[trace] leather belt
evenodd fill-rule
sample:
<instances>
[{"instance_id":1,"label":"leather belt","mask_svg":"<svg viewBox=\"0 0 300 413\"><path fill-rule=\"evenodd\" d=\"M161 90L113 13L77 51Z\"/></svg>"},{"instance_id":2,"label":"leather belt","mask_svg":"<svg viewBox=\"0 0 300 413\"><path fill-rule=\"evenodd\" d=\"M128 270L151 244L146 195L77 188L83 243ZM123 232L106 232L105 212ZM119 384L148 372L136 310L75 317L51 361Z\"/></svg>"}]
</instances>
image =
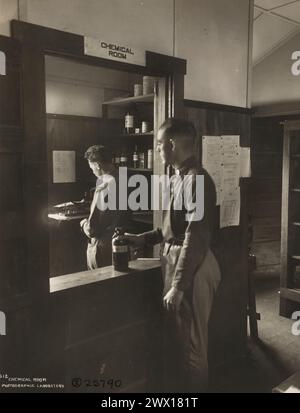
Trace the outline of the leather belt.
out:
<instances>
[{"instance_id":1,"label":"leather belt","mask_svg":"<svg viewBox=\"0 0 300 413\"><path fill-rule=\"evenodd\" d=\"M179 240L181 239L176 238L172 238L172 239L166 241L166 243L172 245L177 246L181 246L183 245L183 241Z\"/></svg>"}]
</instances>

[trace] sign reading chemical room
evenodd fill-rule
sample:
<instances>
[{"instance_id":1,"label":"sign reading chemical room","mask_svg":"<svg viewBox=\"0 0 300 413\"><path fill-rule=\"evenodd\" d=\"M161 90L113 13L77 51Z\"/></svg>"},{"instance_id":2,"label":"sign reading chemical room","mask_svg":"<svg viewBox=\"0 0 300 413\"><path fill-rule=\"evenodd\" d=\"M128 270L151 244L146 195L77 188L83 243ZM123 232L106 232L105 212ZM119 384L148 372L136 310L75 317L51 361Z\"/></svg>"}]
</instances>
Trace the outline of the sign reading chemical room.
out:
<instances>
[{"instance_id":1,"label":"sign reading chemical room","mask_svg":"<svg viewBox=\"0 0 300 413\"><path fill-rule=\"evenodd\" d=\"M126 63L139 65L146 66L146 56L145 51L139 50L126 45L97 39L90 37L84 37L84 54L92 56L99 57L111 60L120 61Z\"/></svg>"}]
</instances>

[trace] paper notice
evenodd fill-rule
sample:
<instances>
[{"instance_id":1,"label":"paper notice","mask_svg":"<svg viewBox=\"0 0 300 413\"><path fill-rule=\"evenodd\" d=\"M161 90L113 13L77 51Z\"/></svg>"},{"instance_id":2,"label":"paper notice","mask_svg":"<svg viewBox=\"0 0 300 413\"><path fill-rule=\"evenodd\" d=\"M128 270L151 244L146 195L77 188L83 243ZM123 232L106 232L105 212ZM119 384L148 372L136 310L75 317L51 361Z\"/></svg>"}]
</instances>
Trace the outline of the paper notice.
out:
<instances>
[{"instance_id":1,"label":"paper notice","mask_svg":"<svg viewBox=\"0 0 300 413\"><path fill-rule=\"evenodd\" d=\"M225 194L234 190L238 187L239 187L240 169L239 159L235 162L224 164L222 167L223 180L223 184L222 189L224 194Z\"/></svg>"},{"instance_id":2,"label":"paper notice","mask_svg":"<svg viewBox=\"0 0 300 413\"><path fill-rule=\"evenodd\" d=\"M250 148L242 148L244 147L240 148L240 177L247 178L251 177L251 155Z\"/></svg>"},{"instance_id":3,"label":"paper notice","mask_svg":"<svg viewBox=\"0 0 300 413\"><path fill-rule=\"evenodd\" d=\"M222 164L223 186L222 188L224 196L227 192L233 191L239 186L240 170L240 148L239 144L240 140L240 136L234 135L232 136L221 136L221 144Z\"/></svg>"},{"instance_id":4,"label":"paper notice","mask_svg":"<svg viewBox=\"0 0 300 413\"><path fill-rule=\"evenodd\" d=\"M220 212L220 228L224 228L232 226L238 226L240 223L240 212L241 202L240 189L239 187L234 190L225 194L221 205Z\"/></svg>"},{"instance_id":5,"label":"paper notice","mask_svg":"<svg viewBox=\"0 0 300 413\"><path fill-rule=\"evenodd\" d=\"M238 135L222 135L221 137L222 145L226 152L233 153L236 148L237 150L240 146L240 136Z\"/></svg>"},{"instance_id":6,"label":"paper notice","mask_svg":"<svg viewBox=\"0 0 300 413\"><path fill-rule=\"evenodd\" d=\"M221 140L220 136L202 136L202 162L203 166L211 176L214 182L216 187L217 197L217 205L221 205L223 194L222 169L222 159L221 144Z\"/></svg>"},{"instance_id":7,"label":"paper notice","mask_svg":"<svg viewBox=\"0 0 300 413\"><path fill-rule=\"evenodd\" d=\"M53 183L74 183L76 178L75 175L75 151L53 151Z\"/></svg>"}]
</instances>

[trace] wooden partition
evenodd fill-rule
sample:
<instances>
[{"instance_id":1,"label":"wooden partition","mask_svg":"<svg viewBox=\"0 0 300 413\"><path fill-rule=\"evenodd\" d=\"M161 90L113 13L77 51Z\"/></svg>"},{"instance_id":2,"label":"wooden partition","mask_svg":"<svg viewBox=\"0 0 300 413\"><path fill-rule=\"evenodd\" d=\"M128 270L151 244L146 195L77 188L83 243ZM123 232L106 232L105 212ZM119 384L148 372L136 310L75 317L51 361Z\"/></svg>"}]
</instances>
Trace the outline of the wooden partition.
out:
<instances>
[{"instance_id":1,"label":"wooden partition","mask_svg":"<svg viewBox=\"0 0 300 413\"><path fill-rule=\"evenodd\" d=\"M86 366L88 354L95 355L92 365L97 362L101 363L103 354L99 357L100 333L116 328L116 334L101 342L105 351L111 345L112 357L117 356L120 348L114 347L114 343L125 344L122 360L127 358L127 351L135 351L151 365L156 363L157 355L148 357L149 345L153 330L148 320L157 313L149 303L160 298L160 280L159 271L155 273L153 279L147 277L144 271L134 287L130 279L119 280L115 278L106 290L94 285L90 288L79 287L57 298L49 295L49 230L46 216L49 203L49 151L53 147L47 145L47 125L45 87L45 55L53 55L73 59L78 62L164 78L167 85L160 109L165 111L164 115L178 115L182 109L184 76L186 72L186 61L146 51L146 66L137 66L84 55L84 37L18 21L12 21L12 38L0 38L0 49L8 53L8 75L0 78L0 89L1 116L0 120L1 192L1 226L1 251L0 310L7 315L7 337L1 337L1 369L10 376L21 377L47 377L49 382L71 376L77 365ZM141 388L145 389L145 383L150 383L151 368L128 380L128 386L137 381L142 381ZM79 196L85 182L80 182L73 187L64 188L68 197ZM133 325L125 340L123 326L128 323ZM62 191L53 192L53 203L62 198ZM58 119L49 119L48 127L61 124ZM132 332L143 339L130 342ZM94 370L84 370L78 370L90 375L97 374ZM133 327L135 322L142 323L141 329ZM75 361L69 363L66 358Z\"/></svg>"},{"instance_id":2,"label":"wooden partition","mask_svg":"<svg viewBox=\"0 0 300 413\"><path fill-rule=\"evenodd\" d=\"M160 265L158 261L135 261L130 264L130 270L126 273L114 273L112 266L80 274L57 277L51 280L49 307L52 312L52 323L46 330L51 343L48 347L48 356L44 363L44 372L48 378L50 374L55 383L64 382L66 392L90 392L99 393L160 391L162 342L161 341L162 316L161 295L162 291ZM55 320L59 321L55 330Z\"/></svg>"},{"instance_id":3,"label":"wooden partition","mask_svg":"<svg viewBox=\"0 0 300 413\"><path fill-rule=\"evenodd\" d=\"M21 303L27 300L28 280L26 275L27 263L26 213L25 209L26 197L23 178L24 170L24 138L22 104L22 48L18 41L0 35L0 50L6 54L6 76L0 76L0 311L5 313L6 319L6 330L7 336L0 336L0 363L2 372L9 365L14 372L17 365L21 371L25 363L26 345L28 338L28 322L26 317L22 317L18 310ZM18 340L18 330L24 328L24 336L22 342ZM14 347L14 354L7 351L10 347Z\"/></svg>"},{"instance_id":4,"label":"wooden partition","mask_svg":"<svg viewBox=\"0 0 300 413\"><path fill-rule=\"evenodd\" d=\"M217 244L215 249L222 272L222 281L216 299L210 324L210 338L209 353L211 366L216 367L221 364L230 362L234 358L245 355L246 349L247 327L247 284L248 262L248 232L247 179L241 179L241 211L240 226L221 229L217 235ZM186 101L185 105L187 118L194 122L199 136L199 147L201 147L201 136L206 135L218 136L223 135L240 135L240 143L242 147L250 147L250 111L246 109L229 107L190 101Z\"/></svg>"},{"instance_id":5,"label":"wooden partition","mask_svg":"<svg viewBox=\"0 0 300 413\"><path fill-rule=\"evenodd\" d=\"M121 127L120 122L115 119L106 120L99 118L94 118L75 116L55 115L47 114L47 140L48 162L48 200L50 209L55 205L71 201L78 201L84 198L84 194L96 186L96 179L89 167L87 162L84 158L84 153L89 146L100 144L111 145L108 138L119 131ZM49 229L49 276L55 276L87 270L86 257L86 249L87 239L80 229L80 219L65 222L51 219L48 221ZM69 183L53 183L53 151L75 151L75 182Z\"/></svg>"}]
</instances>

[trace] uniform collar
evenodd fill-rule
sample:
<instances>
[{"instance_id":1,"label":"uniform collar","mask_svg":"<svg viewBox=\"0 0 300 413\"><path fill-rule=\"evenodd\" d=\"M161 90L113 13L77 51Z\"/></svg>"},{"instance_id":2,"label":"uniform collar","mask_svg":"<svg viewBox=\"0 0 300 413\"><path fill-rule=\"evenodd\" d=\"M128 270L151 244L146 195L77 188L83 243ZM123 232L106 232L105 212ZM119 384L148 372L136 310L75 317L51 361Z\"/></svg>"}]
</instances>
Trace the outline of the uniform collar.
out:
<instances>
[{"instance_id":1,"label":"uniform collar","mask_svg":"<svg viewBox=\"0 0 300 413\"><path fill-rule=\"evenodd\" d=\"M175 171L177 175L185 175L189 170L197 165L197 161L195 157L193 156L192 156L183 161L179 168Z\"/></svg>"}]
</instances>

